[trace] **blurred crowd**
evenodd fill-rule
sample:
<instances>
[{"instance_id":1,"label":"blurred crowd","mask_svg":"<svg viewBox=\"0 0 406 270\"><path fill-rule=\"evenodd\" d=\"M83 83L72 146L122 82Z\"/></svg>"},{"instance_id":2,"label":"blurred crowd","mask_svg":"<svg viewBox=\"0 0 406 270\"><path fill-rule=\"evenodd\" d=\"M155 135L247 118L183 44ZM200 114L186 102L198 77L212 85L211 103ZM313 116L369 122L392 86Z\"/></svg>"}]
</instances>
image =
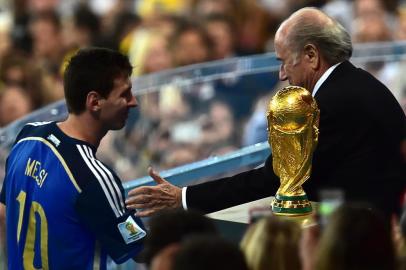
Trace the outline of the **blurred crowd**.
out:
<instances>
[{"instance_id":1,"label":"blurred crowd","mask_svg":"<svg viewBox=\"0 0 406 270\"><path fill-rule=\"evenodd\" d=\"M222 270L226 269L247 270L400 270L406 269L406 210L401 219L391 219L382 215L378 210L360 202L347 203L341 205L326 216L327 222L323 225L317 223L318 215L312 215L313 222L302 223L301 219L295 219L268 214L250 222L248 226L242 230L239 237L230 238L224 231L233 224L224 225L220 222L191 211L178 210L174 211L164 211L152 217L149 221L149 233L146 238L144 250L138 258L145 262L146 269L155 270L174 270L201 269Z\"/></svg>"},{"instance_id":2,"label":"blurred crowd","mask_svg":"<svg viewBox=\"0 0 406 270\"><path fill-rule=\"evenodd\" d=\"M134 67L134 77L163 71L179 67L229 58L273 51L273 39L275 31L279 24L294 11L304 6L318 6L341 22L351 32L354 43L406 40L406 3L400 0L300 0L275 1L271 0L76 0L69 1L55 0L2 0L0 7L0 127L4 127L13 121L37 109L63 98L62 80L65 62L80 48L94 46L116 49L128 55ZM144 175L148 166L153 165L158 171L216 155L223 154L267 139L265 116L267 103L274 92L285 85L278 82L278 74L274 72L260 74L224 79L183 87L167 85L146 94L137 95L139 106L132 114L125 130L111 133L103 142L99 151L99 158L115 168L125 181ZM370 62L364 66L389 87L406 110L406 77L401 75L406 69L406 63L398 62Z\"/></svg>"}]
</instances>

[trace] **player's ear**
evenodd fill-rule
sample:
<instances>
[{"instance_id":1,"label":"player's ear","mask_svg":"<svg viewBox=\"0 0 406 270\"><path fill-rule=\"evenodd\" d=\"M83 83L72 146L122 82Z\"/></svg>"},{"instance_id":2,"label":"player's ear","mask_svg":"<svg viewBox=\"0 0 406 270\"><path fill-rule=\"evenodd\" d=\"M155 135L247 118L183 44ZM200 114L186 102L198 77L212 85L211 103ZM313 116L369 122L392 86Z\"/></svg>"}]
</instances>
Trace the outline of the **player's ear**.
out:
<instances>
[{"instance_id":1,"label":"player's ear","mask_svg":"<svg viewBox=\"0 0 406 270\"><path fill-rule=\"evenodd\" d=\"M86 103L86 108L91 112L96 113L100 110L101 106L101 102L103 99L100 94L95 91L91 91L87 94Z\"/></svg>"}]
</instances>

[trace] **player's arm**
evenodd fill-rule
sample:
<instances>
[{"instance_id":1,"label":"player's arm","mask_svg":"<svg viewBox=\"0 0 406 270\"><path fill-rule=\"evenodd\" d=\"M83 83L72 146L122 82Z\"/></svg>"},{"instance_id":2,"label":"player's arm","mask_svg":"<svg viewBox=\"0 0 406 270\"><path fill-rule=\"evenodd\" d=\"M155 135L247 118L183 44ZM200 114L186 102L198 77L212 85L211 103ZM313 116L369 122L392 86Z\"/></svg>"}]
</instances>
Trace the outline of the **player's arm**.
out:
<instances>
[{"instance_id":1,"label":"player's arm","mask_svg":"<svg viewBox=\"0 0 406 270\"><path fill-rule=\"evenodd\" d=\"M135 258L143 248L143 240L146 234L145 229L140 219L134 215L134 211L129 211L125 208L124 201L124 194L117 191L113 184L110 186L107 185L103 187L98 181L94 181L86 187L78 197L75 208L82 222L95 236L112 259L117 263L122 263L131 258Z\"/></svg>"}]
</instances>

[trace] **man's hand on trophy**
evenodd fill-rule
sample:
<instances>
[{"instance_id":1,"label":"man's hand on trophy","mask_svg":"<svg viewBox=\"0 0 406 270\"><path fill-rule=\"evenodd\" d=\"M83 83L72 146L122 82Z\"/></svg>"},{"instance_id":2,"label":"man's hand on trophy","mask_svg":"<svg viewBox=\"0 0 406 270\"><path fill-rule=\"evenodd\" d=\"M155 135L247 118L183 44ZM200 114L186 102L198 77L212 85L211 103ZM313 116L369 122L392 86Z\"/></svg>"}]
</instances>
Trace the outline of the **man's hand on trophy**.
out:
<instances>
[{"instance_id":1,"label":"man's hand on trophy","mask_svg":"<svg viewBox=\"0 0 406 270\"><path fill-rule=\"evenodd\" d=\"M127 200L126 201L126 206L131 209L137 209L136 216L143 217L150 216L155 213L161 210L166 209L170 209L181 208L182 204L181 199L182 189L168 182L164 179L159 176L150 166L148 170L149 175L152 177L157 184L156 186L145 186L136 188L129 191Z\"/></svg>"}]
</instances>

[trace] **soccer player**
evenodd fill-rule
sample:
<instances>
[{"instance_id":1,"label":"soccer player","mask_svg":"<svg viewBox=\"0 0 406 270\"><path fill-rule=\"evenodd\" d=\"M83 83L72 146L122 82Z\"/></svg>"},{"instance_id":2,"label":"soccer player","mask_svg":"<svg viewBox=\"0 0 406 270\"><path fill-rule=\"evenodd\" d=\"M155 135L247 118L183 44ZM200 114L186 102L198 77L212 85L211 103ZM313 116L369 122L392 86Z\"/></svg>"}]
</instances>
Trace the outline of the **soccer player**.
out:
<instances>
[{"instance_id":1,"label":"soccer player","mask_svg":"<svg viewBox=\"0 0 406 270\"><path fill-rule=\"evenodd\" d=\"M143 247L142 241L146 234L142 221L124 206L124 190L117 174L96 158L96 151L101 140L108 131L120 129L124 127L130 109L136 107L137 102L132 93L130 77L132 68L127 58L119 53L111 50L98 48L82 49L71 58L64 75L64 91L69 114L68 118L62 122L40 122L27 124L19 134L7 160L6 167L6 174L1 192L0 217L5 214L7 237L8 269L106 269L107 254L118 264L136 256Z\"/></svg>"}]
</instances>

